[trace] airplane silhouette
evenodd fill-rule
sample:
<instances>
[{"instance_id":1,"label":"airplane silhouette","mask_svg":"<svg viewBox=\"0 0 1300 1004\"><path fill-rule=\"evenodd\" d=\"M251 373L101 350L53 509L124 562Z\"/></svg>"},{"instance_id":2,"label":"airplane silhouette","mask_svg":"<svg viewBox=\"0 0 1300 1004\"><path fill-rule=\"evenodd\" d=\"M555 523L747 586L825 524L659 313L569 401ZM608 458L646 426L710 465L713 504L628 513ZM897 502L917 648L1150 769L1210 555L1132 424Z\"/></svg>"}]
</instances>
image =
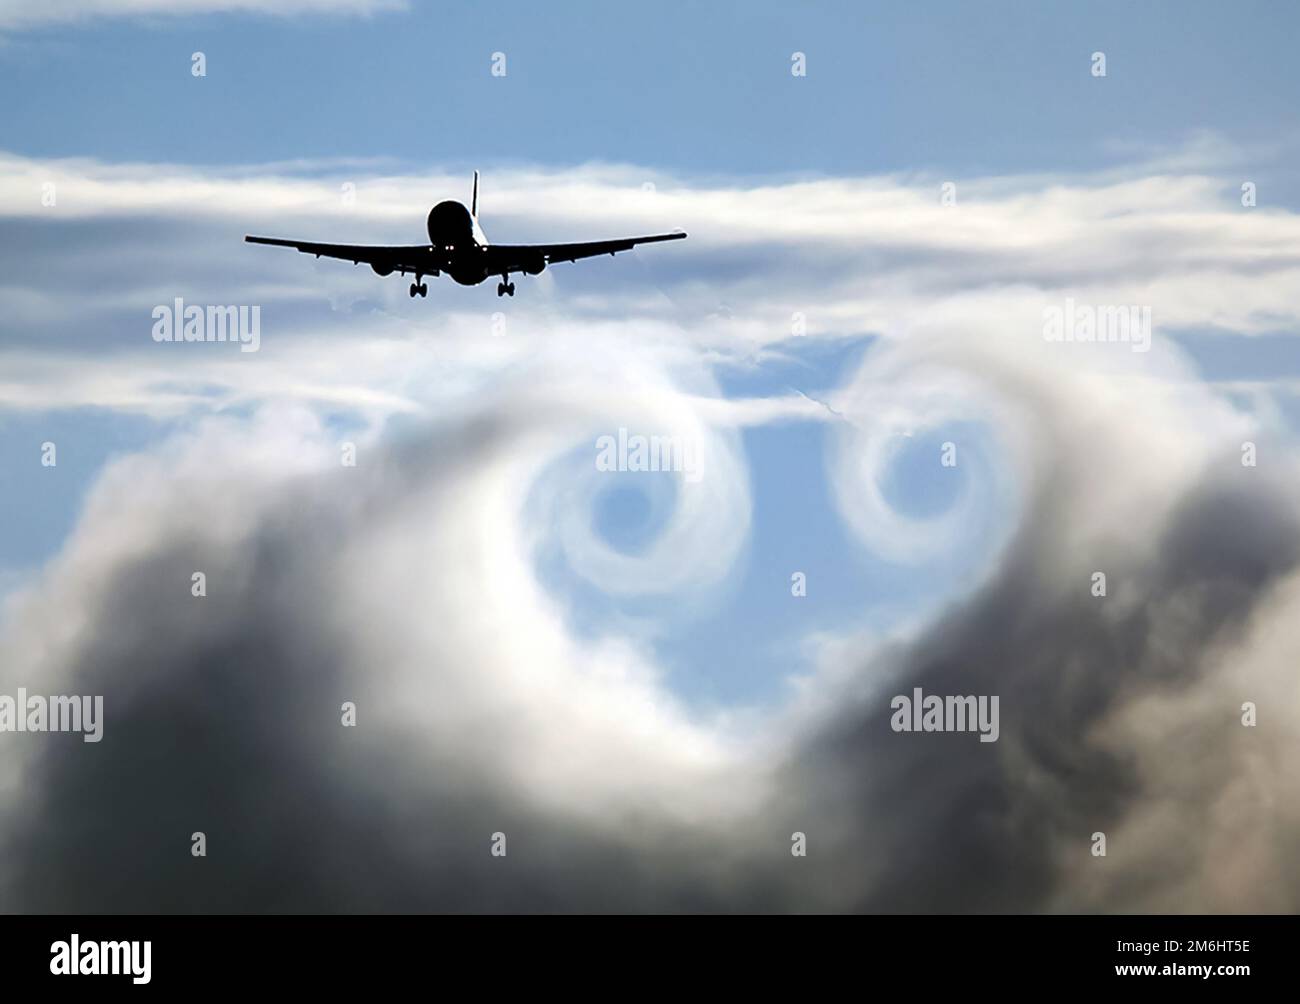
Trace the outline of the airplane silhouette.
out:
<instances>
[{"instance_id":1,"label":"airplane silhouette","mask_svg":"<svg viewBox=\"0 0 1300 1004\"><path fill-rule=\"evenodd\" d=\"M245 242L294 248L304 253L366 263L380 276L413 273L417 280L410 285L409 296L428 296L424 276L445 273L460 285L478 285L490 276L501 275L497 296L514 295L516 285L508 279L511 272L539 275L547 265L629 250L637 245L686 238L684 232L584 243L521 245L489 244L477 221L478 175L475 171L471 207L450 199L439 203L430 211L427 220L428 244L397 246L326 244L245 235Z\"/></svg>"}]
</instances>

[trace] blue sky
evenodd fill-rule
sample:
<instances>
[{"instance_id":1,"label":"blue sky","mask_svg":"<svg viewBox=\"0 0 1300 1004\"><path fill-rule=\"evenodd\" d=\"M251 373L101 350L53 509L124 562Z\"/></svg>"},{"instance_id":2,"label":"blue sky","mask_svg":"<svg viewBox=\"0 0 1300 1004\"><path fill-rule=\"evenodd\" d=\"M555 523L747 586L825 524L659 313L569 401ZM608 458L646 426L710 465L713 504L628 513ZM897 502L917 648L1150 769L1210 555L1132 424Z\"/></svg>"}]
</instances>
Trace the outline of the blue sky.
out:
<instances>
[{"instance_id":1,"label":"blue sky","mask_svg":"<svg viewBox=\"0 0 1300 1004\"><path fill-rule=\"evenodd\" d=\"M676 3L641 9L598 3L469 5L416 3L406 10L274 17L239 12L99 18L8 31L0 44L0 90L12 96L0 113L0 147L31 163L81 157L102 164L171 164L235 178L262 165L304 161L285 171L300 179L445 172L467 180L411 203L409 224L386 224L396 239L416 240L426 205L444 197L466 198L470 169L484 171L482 216L489 236L510 240L529 213L494 215L494 182L510 173L609 164L687 185L739 189L822 178L982 179L1040 177L1042 186L1147 163L1146 173L1178 170L1179 158L1220 166L1227 199L1243 176L1254 180L1269 208L1300 206L1294 155L1300 125L1294 45L1300 12L1279 4L1149 3L1036 4ZM964 548L912 566L869 553L838 516L824 469L837 427L791 420L744 430L753 523L733 575L720 591L690 600L668 595L647 603L602 595L559 561L538 560L541 578L567 606L576 630L598 634L623 617L654 622L649 635L676 692L707 704L772 699L805 660L810 636L881 630L931 612L988 566L1016 511L998 492ZM155 443L206 412L167 420L53 400L0 417L0 456L9 472L0 563L13 582L38 568L66 542L87 490L109 459ZM561 280L573 294L659 289L669 318L742 308L749 255L772 251L714 247L704 259L649 251L638 261L592 262ZM707 370L718 394L729 399L828 394L844 383L878 336L870 324L853 322L823 340L768 340L757 358L740 353ZM1300 358L1285 320L1274 335L1243 339L1209 328L1169 331L1208 378L1247 380L1300 376ZM977 443L973 427L957 422L925 430L900 455L882 487L901 513L929 518L951 503L966 472L938 469L931 460L950 435ZM664 518L656 488L602 494L590 516L596 533L616 548L636 553ZM303 260L272 263L319 293L291 299L295 316L338 333L347 328L329 297L340 267ZM367 240L345 216L278 223L304 239ZM385 304L384 310L496 309L487 289L438 291L431 305ZM9 231L58 248L64 224L7 216ZM52 343L55 330L16 324L0 336L12 348ZM21 461L45 438L61 443L58 471L35 469ZM622 222L564 224L558 239L612 236ZM811 577L808 598L790 603L789 574L797 568ZM219 240L264 226L260 219L227 218ZM125 232L117 220L95 237L109 258ZM135 334L105 319L105 345L131 344ZM142 213L128 241L148 244L152 220ZM139 313L106 295L102 318ZM190 53L206 53L207 77L190 76ZM1107 78L1088 72L1094 50L1106 52ZM807 54L807 77L789 73L794 51ZM241 278L272 262L245 254ZM504 79L488 72L497 50L508 58ZM719 237L678 216L699 242ZM36 283L18 262L10 286ZM1293 420L1296 399L1288 395L1277 406Z\"/></svg>"},{"instance_id":2,"label":"blue sky","mask_svg":"<svg viewBox=\"0 0 1300 1004\"><path fill-rule=\"evenodd\" d=\"M624 162L700 174L751 175L939 170L965 174L1077 170L1120 160L1133 150L1167 148L1206 128L1240 144L1271 144L1300 130L1292 46L1300 13L1284 4L1199 2L1051 4L671 3L638 9L587 1L553 6L505 1L488 12L464 3L414 3L410 9L361 17L314 14L282 18L238 13L96 20L8 34L0 64L0 87L21 100L6 103L6 146L32 155L223 164L340 157L391 157L444 164ZM1109 71L1103 85L1089 76L1090 53L1106 51ZM794 50L808 54L808 77L792 79L788 67ZM189 79L190 53L208 55L208 77ZM507 76L489 75L492 52L507 54Z\"/></svg>"}]
</instances>

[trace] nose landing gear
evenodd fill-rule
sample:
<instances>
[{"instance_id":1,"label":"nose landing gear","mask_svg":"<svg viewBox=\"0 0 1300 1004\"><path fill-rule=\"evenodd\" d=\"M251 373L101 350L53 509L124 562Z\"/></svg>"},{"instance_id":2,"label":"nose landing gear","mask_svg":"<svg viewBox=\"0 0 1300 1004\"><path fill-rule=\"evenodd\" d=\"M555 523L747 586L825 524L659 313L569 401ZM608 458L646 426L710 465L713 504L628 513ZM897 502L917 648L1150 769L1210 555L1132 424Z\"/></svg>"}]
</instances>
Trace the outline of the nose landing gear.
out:
<instances>
[{"instance_id":1,"label":"nose landing gear","mask_svg":"<svg viewBox=\"0 0 1300 1004\"><path fill-rule=\"evenodd\" d=\"M508 276L503 275L502 282L498 284L497 293L498 297L506 295L513 297L515 290L515 284L508 281Z\"/></svg>"},{"instance_id":2,"label":"nose landing gear","mask_svg":"<svg viewBox=\"0 0 1300 1004\"><path fill-rule=\"evenodd\" d=\"M413 298L417 295L423 297L427 296L428 289L427 284L422 281L422 277L417 275L417 282L410 285L409 290L409 296Z\"/></svg>"}]
</instances>

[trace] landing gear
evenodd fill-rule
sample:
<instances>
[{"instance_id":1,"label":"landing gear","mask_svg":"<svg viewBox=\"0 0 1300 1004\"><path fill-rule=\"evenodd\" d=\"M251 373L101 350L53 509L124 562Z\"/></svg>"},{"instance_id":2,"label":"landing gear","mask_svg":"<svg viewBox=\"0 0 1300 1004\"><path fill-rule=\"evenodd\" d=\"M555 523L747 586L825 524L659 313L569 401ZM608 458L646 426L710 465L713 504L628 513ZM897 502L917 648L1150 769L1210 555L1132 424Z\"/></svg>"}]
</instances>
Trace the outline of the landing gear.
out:
<instances>
[{"instance_id":1,"label":"landing gear","mask_svg":"<svg viewBox=\"0 0 1300 1004\"><path fill-rule=\"evenodd\" d=\"M513 296L515 292L515 284L511 282L507 281L507 277L503 275L503 281L499 283L497 291L498 297L505 295Z\"/></svg>"},{"instance_id":2,"label":"landing gear","mask_svg":"<svg viewBox=\"0 0 1300 1004\"><path fill-rule=\"evenodd\" d=\"M418 284L412 283L409 288L409 295L413 298L417 295L423 297L427 296L428 289L427 284L421 282Z\"/></svg>"}]
</instances>

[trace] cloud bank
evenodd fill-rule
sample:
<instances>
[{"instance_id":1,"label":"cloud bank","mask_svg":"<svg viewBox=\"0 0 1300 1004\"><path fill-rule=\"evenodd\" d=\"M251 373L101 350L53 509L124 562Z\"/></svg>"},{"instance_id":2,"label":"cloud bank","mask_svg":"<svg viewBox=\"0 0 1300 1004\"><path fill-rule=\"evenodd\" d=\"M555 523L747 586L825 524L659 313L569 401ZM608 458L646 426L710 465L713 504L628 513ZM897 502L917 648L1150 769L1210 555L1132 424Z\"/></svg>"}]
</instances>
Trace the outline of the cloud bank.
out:
<instances>
[{"instance_id":1,"label":"cloud bank","mask_svg":"<svg viewBox=\"0 0 1300 1004\"><path fill-rule=\"evenodd\" d=\"M35 247L2 296L27 319L7 348L1 400L14 411L91 405L175 424L154 446L107 465L62 551L7 600L0 637L0 690L105 694L104 740L6 735L0 786L0 903L27 911L499 910L1282 911L1300 907L1295 653L1300 593L1295 441L1272 406L1286 388L1246 398L1204 378L1170 333L1207 325L1237 338L1294 329L1298 225L1287 212L1244 213L1209 175L971 180L949 208L925 180L876 178L712 187L659 178L651 194L634 168L505 175L495 204L512 240L571 226L689 225L688 254L617 262L644 274L548 272L494 336L490 294L435 313L370 274L290 256L251 263L234 230L356 227L358 240L402 239L410 209L452 178L366 175L356 208L333 208L344 172L260 171L226 174L10 159L0 213L49 235L41 179L58 179L58 235ZM743 432L793 422L822 428L833 504L861 547L899 562L938 560L988 533L988 512L1014 514L964 593L883 636L825 638L777 707L698 708L674 695L652 643L619 621L585 634L538 575L538 554L556 552L592 589L706 604L742 563L755 503ZM612 550L588 524L594 437L621 425L683 428L707 443L703 478L676 482L662 533L636 554ZM958 421L979 427L958 444L970 480L949 511L923 520L897 512L880 486L895 440ZM148 343L148 305L181 295L265 304L264 350L250 361ZM864 334L879 336L824 393L724 394L720 377ZM1154 305L1152 349L1044 341L1041 311L1064 299ZM891 731L889 698L918 686L931 693L1000 695L1001 737ZM91 240L85 300L57 295L40 262ZM341 702L357 703L358 727L340 726ZM191 832L207 833L208 857L190 856ZM341 441L356 441L357 466L340 464ZM490 856L494 832L508 835L508 857ZM804 343L789 331L795 312L809 320ZM793 832L807 836L807 857L791 856ZM191 574L202 570L208 595L191 596ZM1241 464L1243 442L1258 446L1258 465Z\"/></svg>"}]
</instances>

